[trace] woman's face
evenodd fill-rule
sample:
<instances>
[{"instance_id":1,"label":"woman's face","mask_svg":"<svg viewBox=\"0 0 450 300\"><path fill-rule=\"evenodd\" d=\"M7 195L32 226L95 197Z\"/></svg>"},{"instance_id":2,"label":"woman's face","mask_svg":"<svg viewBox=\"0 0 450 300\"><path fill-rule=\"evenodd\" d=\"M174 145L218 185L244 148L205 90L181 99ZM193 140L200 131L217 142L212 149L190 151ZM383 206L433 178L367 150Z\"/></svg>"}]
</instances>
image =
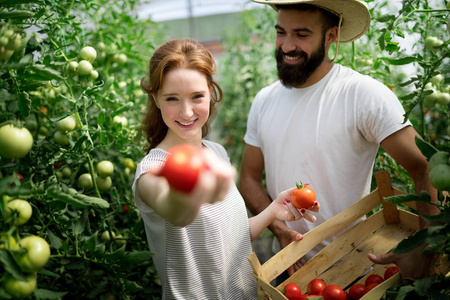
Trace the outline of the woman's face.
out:
<instances>
[{"instance_id":1,"label":"woman's face","mask_svg":"<svg viewBox=\"0 0 450 300\"><path fill-rule=\"evenodd\" d=\"M211 95L206 76L198 71L186 69L174 69L165 74L162 87L157 93L154 98L156 105L160 108L163 120L168 127L168 132L164 141L171 144L187 143L196 144L200 143L202 138L202 127L209 118Z\"/></svg>"}]
</instances>

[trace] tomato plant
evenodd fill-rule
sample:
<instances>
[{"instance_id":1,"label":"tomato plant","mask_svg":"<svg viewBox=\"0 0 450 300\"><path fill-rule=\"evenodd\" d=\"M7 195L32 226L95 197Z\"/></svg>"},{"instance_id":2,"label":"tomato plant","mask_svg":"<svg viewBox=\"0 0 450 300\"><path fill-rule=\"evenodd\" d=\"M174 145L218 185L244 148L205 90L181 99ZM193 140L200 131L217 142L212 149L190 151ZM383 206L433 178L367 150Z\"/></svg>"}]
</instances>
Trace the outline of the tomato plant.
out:
<instances>
[{"instance_id":1,"label":"tomato plant","mask_svg":"<svg viewBox=\"0 0 450 300\"><path fill-rule=\"evenodd\" d=\"M284 296L290 300L298 300L303 299L303 294L302 296L301 289L296 284L292 283L288 283L284 288Z\"/></svg>"},{"instance_id":2,"label":"tomato plant","mask_svg":"<svg viewBox=\"0 0 450 300\"><path fill-rule=\"evenodd\" d=\"M357 300L364 296L366 292L366 286L363 284L354 284L349 288L348 292L351 299Z\"/></svg>"},{"instance_id":3,"label":"tomato plant","mask_svg":"<svg viewBox=\"0 0 450 300\"><path fill-rule=\"evenodd\" d=\"M309 184L296 183L297 189L296 189L291 193L290 198L291 201L294 206L298 208L304 208L306 209L311 208L316 200L316 196L314 191L310 186L309 188Z\"/></svg>"},{"instance_id":4,"label":"tomato plant","mask_svg":"<svg viewBox=\"0 0 450 300\"><path fill-rule=\"evenodd\" d=\"M310 281L307 286L307 294L312 295L321 295L323 290L326 286L325 282L323 280L319 279L314 279Z\"/></svg>"},{"instance_id":5,"label":"tomato plant","mask_svg":"<svg viewBox=\"0 0 450 300\"><path fill-rule=\"evenodd\" d=\"M323 295L324 300L345 300L347 299L347 295L345 291L340 287L332 284L333 285L330 285L326 286L322 292L322 297Z\"/></svg>"},{"instance_id":6,"label":"tomato plant","mask_svg":"<svg viewBox=\"0 0 450 300\"><path fill-rule=\"evenodd\" d=\"M188 193L192 191L196 184L200 173L208 167L201 149L191 145L184 144L175 146L168 150L169 153L166 161L160 172L160 175L165 177L172 187L180 191Z\"/></svg>"}]
</instances>

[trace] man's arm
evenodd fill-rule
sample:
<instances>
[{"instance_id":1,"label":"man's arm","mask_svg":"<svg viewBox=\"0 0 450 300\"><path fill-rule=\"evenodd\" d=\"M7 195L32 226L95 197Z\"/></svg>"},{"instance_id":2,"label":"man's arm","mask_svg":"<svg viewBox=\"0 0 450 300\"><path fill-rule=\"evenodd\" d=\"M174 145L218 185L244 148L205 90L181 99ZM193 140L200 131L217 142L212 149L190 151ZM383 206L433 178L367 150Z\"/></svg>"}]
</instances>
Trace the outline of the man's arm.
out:
<instances>
[{"instance_id":1,"label":"man's arm","mask_svg":"<svg viewBox=\"0 0 450 300\"><path fill-rule=\"evenodd\" d=\"M239 184L240 186L240 191L246 203L247 207L254 216L260 213L271 204L271 200L263 184L262 180L264 168L264 158L260 148L248 145L247 144L244 150L242 159ZM283 221L275 220L268 227L274 234L280 243L281 248L283 248L293 241L301 239L302 237L299 233L287 227Z\"/></svg>"},{"instance_id":2,"label":"man's arm","mask_svg":"<svg viewBox=\"0 0 450 300\"><path fill-rule=\"evenodd\" d=\"M418 135L412 126L408 126L391 135L381 142L381 147L405 169L413 179L415 186L415 192L418 193L423 190L427 191L431 197L432 202L437 202L437 191L432 186L429 181L428 172L428 162L415 143L415 137ZM398 255L391 252L384 255L379 255L369 254L369 257L374 263L383 264L395 263L398 267L403 278L411 278L416 279L426 277L433 258L432 256L423 256L422 252L426 245L423 245L404 255ZM417 209L420 214L431 215L439 214L439 210L433 205L417 202ZM430 225L421 219L421 227L424 228Z\"/></svg>"}]
</instances>

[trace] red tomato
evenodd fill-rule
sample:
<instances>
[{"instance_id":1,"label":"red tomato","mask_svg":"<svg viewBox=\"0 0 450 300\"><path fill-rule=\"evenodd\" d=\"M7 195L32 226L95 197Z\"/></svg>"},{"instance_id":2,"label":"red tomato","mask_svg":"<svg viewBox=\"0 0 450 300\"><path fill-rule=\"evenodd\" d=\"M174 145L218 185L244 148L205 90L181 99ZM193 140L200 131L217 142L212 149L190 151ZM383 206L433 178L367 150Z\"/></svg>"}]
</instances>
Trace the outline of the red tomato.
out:
<instances>
[{"instance_id":1,"label":"red tomato","mask_svg":"<svg viewBox=\"0 0 450 300\"><path fill-rule=\"evenodd\" d=\"M384 281L384 280L380 275L374 274L372 274L368 276L365 281L365 285L367 286L372 283L380 283Z\"/></svg>"},{"instance_id":2,"label":"red tomato","mask_svg":"<svg viewBox=\"0 0 450 300\"><path fill-rule=\"evenodd\" d=\"M399 272L399 269L395 266L387 268L384 274L384 280L386 280L394 275Z\"/></svg>"},{"instance_id":3,"label":"red tomato","mask_svg":"<svg viewBox=\"0 0 450 300\"><path fill-rule=\"evenodd\" d=\"M325 282L323 280L319 279L313 279L308 283L307 290L307 294L310 295L321 295L323 290L326 286Z\"/></svg>"},{"instance_id":4,"label":"red tomato","mask_svg":"<svg viewBox=\"0 0 450 300\"><path fill-rule=\"evenodd\" d=\"M352 286L351 286L349 290L349 295L352 299L357 300L361 298L366 292L366 286L363 284L356 284Z\"/></svg>"},{"instance_id":5,"label":"red tomato","mask_svg":"<svg viewBox=\"0 0 450 300\"><path fill-rule=\"evenodd\" d=\"M186 145L184 144L175 146L168 150L169 154L166 162L161 170L160 175L165 177L173 188L183 192L188 193L192 191L196 184L201 171L207 169L207 165L203 155L201 149L192 145Z\"/></svg>"},{"instance_id":6,"label":"red tomato","mask_svg":"<svg viewBox=\"0 0 450 300\"><path fill-rule=\"evenodd\" d=\"M301 294L301 290L297 285L293 283L290 283L285 286L284 293L285 297L289 299L290 300L300 300L304 299L303 295Z\"/></svg>"},{"instance_id":7,"label":"red tomato","mask_svg":"<svg viewBox=\"0 0 450 300\"><path fill-rule=\"evenodd\" d=\"M340 287L336 285L330 285L326 286L322 293L324 300L345 300L347 299L347 295L345 291Z\"/></svg>"},{"instance_id":8,"label":"red tomato","mask_svg":"<svg viewBox=\"0 0 450 300\"><path fill-rule=\"evenodd\" d=\"M316 200L316 196L314 191L310 188L308 184L300 184L296 183L297 189L296 189L291 193L290 198L291 201L293 205L297 208L303 208L307 209L311 207L314 203Z\"/></svg>"},{"instance_id":9,"label":"red tomato","mask_svg":"<svg viewBox=\"0 0 450 300\"><path fill-rule=\"evenodd\" d=\"M371 283L365 287L365 293L367 293L378 285L380 284L378 283Z\"/></svg>"},{"instance_id":10,"label":"red tomato","mask_svg":"<svg viewBox=\"0 0 450 300\"><path fill-rule=\"evenodd\" d=\"M125 214L128 214L129 210L129 206L128 205L124 205L124 208L123 206Z\"/></svg>"}]
</instances>

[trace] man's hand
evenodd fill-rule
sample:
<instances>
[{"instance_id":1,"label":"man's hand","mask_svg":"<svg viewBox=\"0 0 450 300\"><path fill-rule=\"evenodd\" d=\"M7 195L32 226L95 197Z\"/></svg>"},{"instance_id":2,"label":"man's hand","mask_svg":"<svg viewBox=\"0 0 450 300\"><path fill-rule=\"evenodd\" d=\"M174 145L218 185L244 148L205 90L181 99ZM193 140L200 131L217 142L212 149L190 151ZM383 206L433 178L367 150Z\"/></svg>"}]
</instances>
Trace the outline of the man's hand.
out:
<instances>
[{"instance_id":1,"label":"man's hand","mask_svg":"<svg viewBox=\"0 0 450 300\"><path fill-rule=\"evenodd\" d=\"M426 246L425 244L407 253L403 254L399 254L391 253L380 255L368 254L368 258L373 262L377 264L388 264L395 263L399 269L402 279L419 279L428 276L430 266L434 257L435 256L429 255L423 255L422 252Z\"/></svg>"},{"instance_id":2,"label":"man's hand","mask_svg":"<svg viewBox=\"0 0 450 300\"><path fill-rule=\"evenodd\" d=\"M286 229L279 232L275 235L278 240L280 244L281 249L285 248L288 245L292 242L301 240L303 237L303 235L292 229L286 226L285 228ZM295 263L287 269L289 276L290 276L303 266L306 262L303 258L301 258Z\"/></svg>"}]
</instances>

